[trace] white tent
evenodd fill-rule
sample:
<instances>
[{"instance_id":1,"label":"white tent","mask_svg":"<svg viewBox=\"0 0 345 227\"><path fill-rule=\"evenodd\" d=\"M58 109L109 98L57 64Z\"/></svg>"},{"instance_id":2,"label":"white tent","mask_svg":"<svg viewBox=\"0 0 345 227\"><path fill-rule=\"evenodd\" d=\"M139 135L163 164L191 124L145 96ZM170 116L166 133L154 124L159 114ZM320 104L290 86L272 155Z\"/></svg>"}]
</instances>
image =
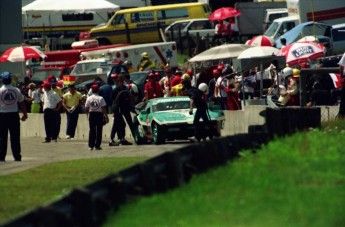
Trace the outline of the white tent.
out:
<instances>
[{"instance_id":1,"label":"white tent","mask_svg":"<svg viewBox=\"0 0 345 227\"><path fill-rule=\"evenodd\" d=\"M23 7L22 8L22 14L51 13L55 13L59 12L64 13L93 13L102 11L103 12L113 12L120 9L120 7L105 0L37 0Z\"/></svg>"}]
</instances>

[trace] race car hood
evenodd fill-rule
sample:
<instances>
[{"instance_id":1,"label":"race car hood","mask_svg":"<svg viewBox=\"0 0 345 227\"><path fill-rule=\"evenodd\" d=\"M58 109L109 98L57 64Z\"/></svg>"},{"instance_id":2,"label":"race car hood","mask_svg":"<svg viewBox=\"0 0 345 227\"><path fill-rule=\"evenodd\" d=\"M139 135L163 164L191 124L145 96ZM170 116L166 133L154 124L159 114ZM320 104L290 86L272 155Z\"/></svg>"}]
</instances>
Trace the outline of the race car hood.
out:
<instances>
[{"instance_id":1,"label":"race car hood","mask_svg":"<svg viewBox=\"0 0 345 227\"><path fill-rule=\"evenodd\" d=\"M163 111L154 113L153 117L157 123L164 124L184 123L192 123L194 118L194 116L189 114L189 110L187 109L185 110L181 110L167 111Z\"/></svg>"},{"instance_id":2,"label":"race car hood","mask_svg":"<svg viewBox=\"0 0 345 227\"><path fill-rule=\"evenodd\" d=\"M152 117L154 118L157 123L164 124L184 123L192 124L194 119L194 115L196 111L196 109L193 110L193 115L189 115L189 109L182 109L184 110L164 111L154 113ZM224 115L221 113L210 111L208 111L209 116L212 120L216 120L220 118L224 118Z\"/></svg>"}]
</instances>

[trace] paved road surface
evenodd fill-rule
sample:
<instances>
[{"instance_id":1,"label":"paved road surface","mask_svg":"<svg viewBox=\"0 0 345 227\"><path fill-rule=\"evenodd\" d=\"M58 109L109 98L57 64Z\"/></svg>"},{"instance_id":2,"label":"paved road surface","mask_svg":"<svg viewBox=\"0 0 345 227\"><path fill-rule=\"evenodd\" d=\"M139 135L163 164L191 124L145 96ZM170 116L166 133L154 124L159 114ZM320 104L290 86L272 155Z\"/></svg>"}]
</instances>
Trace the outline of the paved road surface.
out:
<instances>
[{"instance_id":1,"label":"paved road surface","mask_svg":"<svg viewBox=\"0 0 345 227\"><path fill-rule=\"evenodd\" d=\"M36 138L21 138L22 152L22 162L15 162L9 144L5 163L0 161L0 175L4 175L12 173L18 172L32 168L49 163L61 161L87 158L110 157L124 157L143 156L152 157L168 151L172 151L178 148L191 144L188 142L169 143L162 145L156 145L152 144L144 145L119 146L113 147L109 147L108 143L104 140L102 144L103 150L97 151L88 151L87 140L72 140L62 139L57 142L53 142L46 144L42 143L43 139L34 137Z\"/></svg>"}]
</instances>

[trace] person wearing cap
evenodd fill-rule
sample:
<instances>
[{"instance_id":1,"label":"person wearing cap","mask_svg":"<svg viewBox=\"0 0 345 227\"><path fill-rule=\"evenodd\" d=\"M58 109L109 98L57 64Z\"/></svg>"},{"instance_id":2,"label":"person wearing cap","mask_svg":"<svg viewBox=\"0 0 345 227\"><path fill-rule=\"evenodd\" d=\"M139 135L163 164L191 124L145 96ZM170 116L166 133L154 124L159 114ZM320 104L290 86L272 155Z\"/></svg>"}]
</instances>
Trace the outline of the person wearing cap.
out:
<instances>
[{"instance_id":1,"label":"person wearing cap","mask_svg":"<svg viewBox=\"0 0 345 227\"><path fill-rule=\"evenodd\" d=\"M154 62L150 60L149 55L147 52L143 52L141 55L142 57L138 66L138 70L139 72L143 71L148 68L153 69L155 68L155 64Z\"/></svg>"},{"instance_id":2,"label":"person wearing cap","mask_svg":"<svg viewBox=\"0 0 345 227\"><path fill-rule=\"evenodd\" d=\"M56 143L58 138L57 131L57 127L58 115L60 115L61 104L62 100L60 96L54 91L51 88L51 84L47 81L45 81L42 85L44 92L41 98L43 105L44 120L46 136L44 141L42 142L45 143L50 143L53 139Z\"/></svg>"},{"instance_id":3,"label":"person wearing cap","mask_svg":"<svg viewBox=\"0 0 345 227\"><path fill-rule=\"evenodd\" d=\"M5 161L7 152L8 134L9 131L10 135L10 140L12 152L15 161L21 161L22 157L21 154L20 131L20 120L25 121L28 117L25 104L24 103L24 97L21 93L19 89L11 85L12 81L12 76L10 72L3 72L1 76L2 82L3 84L0 89L0 126L0 161ZM21 118L19 115L19 109L23 115Z\"/></svg>"},{"instance_id":4,"label":"person wearing cap","mask_svg":"<svg viewBox=\"0 0 345 227\"><path fill-rule=\"evenodd\" d=\"M171 92L171 82L173 78L172 71L171 67L168 65L166 65L164 69L165 71L165 76L160 79L159 83L161 87L163 90L164 97L170 97L172 95Z\"/></svg>"},{"instance_id":5,"label":"person wearing cap","mask_svg":"<svg viewBox=\"0 0 345 227\"><path fill-rule=\"evenodd\" d=\"M152 72L151 71L148 75L148 80L145 84L144 88L144 92L145 98L144 96L143 101L155 98L163 97L163 94L162 89L158 82L157 82L155 78L155 74Z\"/></svg>"},{"instance_id":6,"label":"person wearing cap","mask_svg":"<svg viewBox=\"0 0 345 227\"><path fill-rule=\"evenodd\" d=\"M186 95L186 91L183 90L183 84L182 84L184 80L190 80L190 78L189 74L185 73L186 74L183 74L181 78L181 82L178 84L172 87L171 92L172 90L172 96L184 96Z\"/></svg>"},{"instance_id":7,"label":"person wearing cap","mask_svg":"<svg viewBox=\"0 0 345 227\"><path fill-rule=\"evenodd\" d=\"M36 87L35 83L30 83L29 86L28 99L31 103L31 113L40 113L41 105L41 93Z\"/></svg>"},{"instance_id":8,"label":"person wearing cap","mask_svg":"<svg viewBox=\"0 0 345 227\"><path fill-rule=\"evenodd\" d=\"M171 88L179 84L181 84L182 80L181 78L183 74L181 70L177 69L175 72L175 75L171 81L170 88L171 86Z\"/></svg>"},{"instance_id":9,"label":"person wearing cap","mask_svg":"<svg viewBox=\"0 0 345 227\"><path fill-rule=\"evenodd\" d=\"M52 90L57 93L60 97L62 100L63 96L62 90L61 88L57 86L57 80L54 75L49 75L47 80L51 85ZM63 112L63 108L61 108L57 113L57 119L56 124L57 124L56 128L57 132L57 138L59 138L61 123L61 113Z\"/></svg>"},{"instance_id":10,"label":"person wearing cap","mask_svg":"<svg viewBox=\"0 0 345 227\"><path fill-rule=\"evenodd\" d=\"M102 140L103 123L103 119L105 119L105 123L109 123L109 120L106 109L106 103L103 97L98 94L99 90L99 86L97 84L93 84L91 87L92 94L87 99L85 105L85 109L89 123L89 137L88 142L89 150L102 150L101 146Z\"/></svg>"},{"instance_id":11,"label":"person wearing cap","mask_svg":"<svg viewBox=\"0 0 345 227\"><path fill-rule=\"evenodd\" d=\"M209 101L213 101L214 103L218 103L218 101L215 97L214 94L216 82L220 75L219 71L217 69L213 69L212 72L213 78L210 80L208 85L209 89L209 95L208 97Z\"/></svg>"},{"instance_id":12,"label":"person wearing cap","mask_svg":"<svg viewBox=\"0 0 345 227\"><path fill-rule=\"evenodd\" d=\"M76 91L75 85L73 84L69 84L68 87L69 91L63 95L62 104L65 111L67 120L66 135L66 139L73 139L75 135L75 132L77 125L79 117L81 102L82 96L80 92Z\"/></svg>"},{"instance_id":13,"label":"person wearing cap","mask_svg":"<svg viewBox=\"0 0 345 227\"><path fill-rule=\"evenodd\" d=\"M217 101L219 104L222 110L226 110L228 109L227 104L227 97L226 88L228 83L228 79L226 78L224 73L222 73L223 69L224 69L224 65L220 64L221 65L218 65L217 69L220 73L220 75L217 79L215 86L214 93L214 98L218 100Z\"/></svg>"}]
</instances>

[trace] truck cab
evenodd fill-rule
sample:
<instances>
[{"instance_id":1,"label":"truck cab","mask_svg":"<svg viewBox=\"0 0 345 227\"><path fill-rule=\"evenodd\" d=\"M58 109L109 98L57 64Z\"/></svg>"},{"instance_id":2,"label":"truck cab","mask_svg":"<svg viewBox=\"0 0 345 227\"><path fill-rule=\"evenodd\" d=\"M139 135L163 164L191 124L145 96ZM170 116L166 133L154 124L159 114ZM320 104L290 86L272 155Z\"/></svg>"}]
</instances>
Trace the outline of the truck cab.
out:
<instances>
[{"instance_id":1,"label":"truck cab","mask_svg":"<svg viewBox=\"0 0 345 227\"><path fill-rule=\"evenodd\" d=\"M266 31L268 28L272 23L275 19L286 17L288 16L288 12L287 8L274 8L272 9L266 9L265 19L264 20L263 31Z\"/></svg>"},{"instance_id":2,"label":"truck cab","mask_svg":"<svg viewBox=\"0 0 345 227\"><path fill-rule=\"evenodd\" d=\"M343 54L345 51L345 23L341 23L343 24L337 24L332 26L331 31L330 44L329 51L329 55L334 55Z\"/></svg>"},{"instance_id":3,"label":"truck cab","mask_svg":"<svg viewBox=\"0 0 345 227\"><path fill-rule=\"evenodd\" d=\"M289 31L297 25L299 24L299 17L298 15L295 15L291 16L275 19L272 23L268 28L264 34L264 35L269 37L275 40L281 36L282 35Z\"/></svg>"}]
</instances>

